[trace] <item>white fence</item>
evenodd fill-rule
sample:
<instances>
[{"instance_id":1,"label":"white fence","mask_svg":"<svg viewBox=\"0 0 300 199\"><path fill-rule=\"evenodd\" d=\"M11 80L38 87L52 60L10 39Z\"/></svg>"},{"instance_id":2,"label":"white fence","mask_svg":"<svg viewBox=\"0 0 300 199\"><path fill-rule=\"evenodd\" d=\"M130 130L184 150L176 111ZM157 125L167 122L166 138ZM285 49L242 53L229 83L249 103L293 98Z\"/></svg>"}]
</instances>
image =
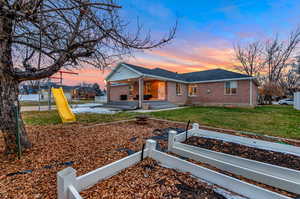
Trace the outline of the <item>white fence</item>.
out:
<instances>
[{"instance_id":1,"label":"white fence","mask_svg":"<svg viewBox=\"0 0 300 199\"><path fill-rule=\"evenodd\" d=\"M298 110L300 110L300 92L295 92L294 95L294 108Z\"/></svg>"},{"instance_id":2,"label":"white fence","mask_svg":"<svg viewBox=\"0 0 300 199\"><path fill-rule=\"evenodd\" d=\"M107 96L95 96L95 102L106 103L107 103Z\"/></svg>"},{"instance_id":3,"label":"white fence","mask_svg":"<svg viewBox=\"0 0 300 199\"><path fill-rule=\"evenodd\" d=\"M183 172L188 172L192 175L210 183L215 184L226 189L249 198L254 199L268 198L277 199L292 199L290 198L270 191L237 179L197 165L181 159L156 150L156 141L152 140L147 140L145 149L144 150L144 157L149 157L157 161L163 166L176 169ZM140 161L142 152L141 151L134 154L95 170L81 176L76 176L76 170L70 167L63 170L57 173L57 183L58 199L82 199L80 192L98 183L103 180L112 176L124 169L134 165ZM174 139L169 140L170 150L176 141L176 136L170 132L170 134ZM188 132L189 135L198 126L194 124L194 129ZM186 135L181 134L177 136L180 139ZM241 198L240 196L236 196L236 198ZM235 198L233 195L231 198Z\"/></svg>"},{"instance_id":4,"label":"white fence","mask_svg":"<svg viewBox=\"0 0 300 199\"><path fill-rule=\"evenodd\" d=\"M230 172L234 174L243 176L247 178L294 193L300 194L300 172L296 170L269 164L239 157L219 152L189 145L181 143L189 137L194 136L212 138L236 143L248 146L276 151L286 153L290 153L294 155L300 156L300 148L298 147L281 144L237 136L210 131L198 129L199 125L198 124L194 124L192 129L188 131L188 134L184 133L178 134L175 132L170 132L168 150L178 155L208 164L222 170Z\"/></svg>"}]
</instances>

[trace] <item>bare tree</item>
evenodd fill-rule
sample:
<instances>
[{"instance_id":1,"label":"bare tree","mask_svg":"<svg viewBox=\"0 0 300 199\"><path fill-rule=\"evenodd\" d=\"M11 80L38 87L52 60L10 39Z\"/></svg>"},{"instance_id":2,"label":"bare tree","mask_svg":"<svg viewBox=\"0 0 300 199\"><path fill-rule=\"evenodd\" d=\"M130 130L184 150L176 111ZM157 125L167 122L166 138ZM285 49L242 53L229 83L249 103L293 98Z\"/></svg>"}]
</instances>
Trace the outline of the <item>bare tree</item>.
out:
<instances>
[{"instance_id":1,"label":"bare tree","mask_svg":"<svg viewBox=\"0 0 300 199\"><path fill-rule=\"evenodd\" d=\"M279 80L279 84L286 95L293 95L293 94L297 89L297 84L299 80L299 74L296 73L293 68L291 68L286 72L284 72Z\"/></svg>"},{"instance_id":2,"label":"bare tree","mask_svg":"<svg viewBox=\"0 0 300 199\"><path fill-rule=\"evenodd\" d=\"M265 49L265 59L267 70L268 81L276 84L279 80L285 68L286 68L290 65L292 61L293 53L295 52L295 48L296 48L300 41L300 28L299 28L294 31L290 33L289 38L286 40L280 41L277 36L275 39L269 40L266 42Z\"/></svg>"},{"instance_id":3,"label":"bare tree","mask_svg":"<svg viewBox=\"0 0 300 199\"><path fill-rule=\"evenodd\" d=\"M123 56L129 54L135 49L141 50L159 47L169 42L175 35L176 25L170 30L169 34L158 41L151 39L150 34L145 34L140 25L137 26L137 31L133 33L128 27L128 23L121 19L118 11L122 8L113 0L0 0L0 121L0 129L3 133L6 144L6 152L14 152L16 148L16 136L17 128L15 103L19 109L18 96L18 86L20 82L28 80L36 80L48 77L54 74L62 67L70 67L87 64L100 68L108 66L118 60ZM30 148L31 144L27 136L23 123L21 121L21 144L23 148Z\"/></svg>"},{"instance_id":4,"label":"bare tree","mask_svg":"<svg viewBox=\"0 0 300 199\"><path fill-rule=\"evenodd\" d=\"M265 89L267 90L276 87L280 86L279 84L280 78L282 78L284 71L292 62L293 53L294 53L296 48L300 41L300 28L298 28L290 33L288 39L286 40L282 40L281 42L277 36L275 37L277 38L266 41L265 46L264 52L265 54L265 61L267 73L266 76L266 81L263 85L268 85ZM266 96L268 99L270 105L272 100L272 95L268 95ZM267 91L267 93L272 93L271 89L270 91Z\"/></svg>"},{"instance_id":5,"label":"bare tree","mask_svg":"<svg viewBox=\"0 0 300 199\"><path fill-rule=\"evenodd\" d=\"M236 65L235 68L240 71L248 75L253 76L258 76L259 74L262 70L264 66L263 53L263 48L261 44L261 42L257 41L256 42L250 43L245 46L243 46L240 44L238 44L234 46L235 56L236 59L239 63L239 65Z\"/></svg>"}]
</instances>

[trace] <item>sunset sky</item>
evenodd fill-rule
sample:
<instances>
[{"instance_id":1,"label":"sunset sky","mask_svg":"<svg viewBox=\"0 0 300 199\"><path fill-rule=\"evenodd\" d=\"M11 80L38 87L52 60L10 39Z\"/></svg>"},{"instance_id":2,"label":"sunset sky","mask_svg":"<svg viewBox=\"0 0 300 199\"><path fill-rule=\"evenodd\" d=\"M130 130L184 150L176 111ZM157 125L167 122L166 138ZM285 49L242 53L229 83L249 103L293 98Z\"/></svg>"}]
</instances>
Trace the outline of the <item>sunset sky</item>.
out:
<instances>
[{"instance_id":1,"label":"sunset sky","mask_svg":"<svg viewBox=\"0 0 300 199\"><path fill-rule=\"evenodd\" d=\"M300 5L299 0L194 0L185 1L179 0L127 0L119 2L123 7L121 11L121 15L126 20L131 22L130 26L134 33L134 26L138 18L146 30L150 29L154 40L167 33L169 28L173 26L177 18L179 23L176 38L167 46L149 51L134 53L134 57L128 58L124 61L134 64L150 67L159 67L178 72L189 72L217 68L231 69L234 64L234 59L232 46L236 43L245 42L255 40L265 40L277 34L284 39L288 33L300 24ZM109 71L102 71L90 68L83 68L78 76L65 75L64 84L74 85L83 82L92 83L96 82L103 86L103 80Z\"/></svg>"}]
</instances>

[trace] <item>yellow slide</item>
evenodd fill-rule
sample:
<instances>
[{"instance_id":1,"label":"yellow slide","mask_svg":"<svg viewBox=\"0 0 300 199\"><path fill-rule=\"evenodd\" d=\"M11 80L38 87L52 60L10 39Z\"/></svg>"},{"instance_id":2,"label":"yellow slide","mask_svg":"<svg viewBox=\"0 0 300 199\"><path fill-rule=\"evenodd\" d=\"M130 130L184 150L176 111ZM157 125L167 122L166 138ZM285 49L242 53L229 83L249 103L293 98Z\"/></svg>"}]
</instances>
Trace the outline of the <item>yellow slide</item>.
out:
<instances>
[{"instance_id":1,"label":"yellow slide","mask_svg":"<svg viewBox=\"0 0 300 199\"><path fill-rule=\"evenodd\" d=\"M76 120L75 116L71 109L69 105L66 97L65 96L62 88L52 88L52 91L56 105L58 111L63 123L71 122L75 122Z\"/></svg>"}]
</instances>

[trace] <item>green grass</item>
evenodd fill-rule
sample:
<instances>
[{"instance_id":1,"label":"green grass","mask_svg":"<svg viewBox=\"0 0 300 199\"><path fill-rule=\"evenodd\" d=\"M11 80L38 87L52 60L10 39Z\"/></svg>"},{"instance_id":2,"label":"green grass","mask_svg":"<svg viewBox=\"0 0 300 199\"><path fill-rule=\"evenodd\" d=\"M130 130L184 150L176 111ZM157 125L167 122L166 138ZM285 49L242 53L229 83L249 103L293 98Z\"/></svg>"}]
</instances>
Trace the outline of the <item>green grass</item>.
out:
<instances>
[{"instance_id":1,"label":"green grass","mask_svg":"<svg viewBox=\"0 0 300 199\"><path fill-rule=\"evenodd\" d=\"M61 120L57 112L58 111L40 111L42 112L36 111L32 111L28 112L23 112L22 115L24 120L26 124L31 125L43 125L60 124ZM84 114L77 114L76 116L77 122L82 123L100 123L116 121L121 120L133 119L136 114L134 113L124 112L120 112L122 113L112 114L114 115L106 114L88 114L90 113Z\"/></svg>"},{"instance_id":2,"label":"green grass","mask_svg":"<svg viewBox=\"0 0 300 199\"><path fill-rule=\"evenodd\" d=\"M238 130L283 137L290 138L300 139L300 111L294 110L292 106L263 106L252 109L250 108L235 108L213 107L189 107L181 109L148 113L149 115L158 118L186 122L190 120L193 122L198 122L199 124L222 128ZM40 125L59 124L61 121L56 111L44 111L42 112L24 112L23 117L26 123L32 125ZM114 121L134 118L138 113L124 112L112 115L88 114L80 114L76 116L79 123L98 123Z\"/></svg>"},{"instance_id":3,"label":"green grass","mask_svg":"<svg viewBox=\"0 0 300 199\"><path fill-rule=\"evenodd\" d=\"M294 110L292 106L261 106L253 109L249 108L236 108L214 107L192 107L170 111L155 112L151 113L152 116L165 119L177 121L183 121L187 122L189 119L193 122L197 122L201 125L206 125L216 127L245 131L257 133L283 137L300 139L300 111Z\"/></svg>"}]
</instances>

